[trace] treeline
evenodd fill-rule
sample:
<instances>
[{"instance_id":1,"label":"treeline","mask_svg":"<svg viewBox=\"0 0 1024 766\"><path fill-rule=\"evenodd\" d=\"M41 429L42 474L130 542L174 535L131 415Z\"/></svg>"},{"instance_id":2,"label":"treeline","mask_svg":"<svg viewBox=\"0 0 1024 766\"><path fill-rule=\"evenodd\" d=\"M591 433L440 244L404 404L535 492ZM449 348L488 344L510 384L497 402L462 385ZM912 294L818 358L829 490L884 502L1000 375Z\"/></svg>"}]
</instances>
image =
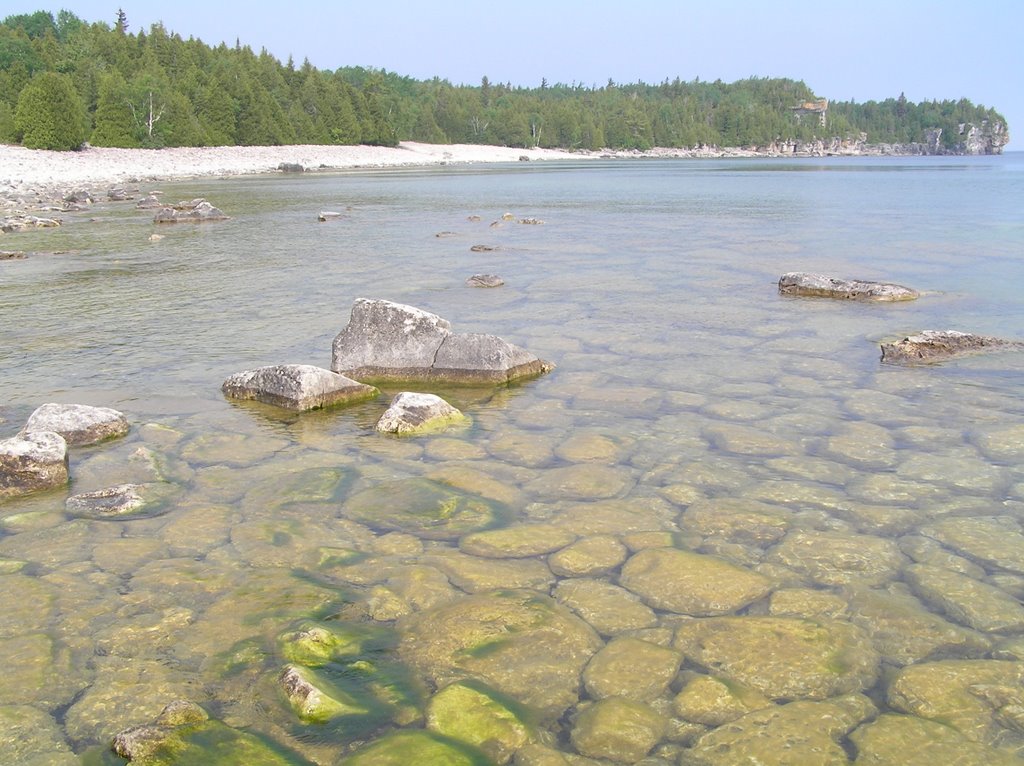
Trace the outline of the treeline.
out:
<instances>
[{"instance_id":1,"label":"treeline","mask_svg":"<svg viewBox=\"0 0 1024 766\"><path fill-rule=\"evenodd\" d=\"M212 47L196 39L185 40L160 25L132 34L123 11L112 24L85 22L66 10L54 15L42 12L7 17L0 26L0 141L14 141L33 148L76 148L86 141L98 146L148 147L222 145L337 144L395 145L399 140L579 149L715 146L765 146L772 142L866 135L869 142L904 143L925 140L925 132L940 127L945 148L955 150L961 123L1004 120L996 112L965 100L911 103L902 96L881 102L830 104L824 128L815 113L798 114L792 107L816 98L803 81L754 77L732 83L672 80L656 84L547 84L530 89L482 80L478 86L456 85L441 79L419 81L382 70L347 67L331 72L280 60L241 44Z\"/></svg>"}]
</instances>

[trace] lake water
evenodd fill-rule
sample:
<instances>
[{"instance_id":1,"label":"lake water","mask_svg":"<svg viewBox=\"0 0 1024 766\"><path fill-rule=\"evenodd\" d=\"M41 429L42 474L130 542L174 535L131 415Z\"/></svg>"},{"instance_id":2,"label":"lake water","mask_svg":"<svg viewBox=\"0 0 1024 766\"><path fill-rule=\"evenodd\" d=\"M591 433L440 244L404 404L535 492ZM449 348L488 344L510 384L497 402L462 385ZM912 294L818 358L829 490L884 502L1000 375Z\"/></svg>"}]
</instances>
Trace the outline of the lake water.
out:
<instances>
[{"instance_id":1,"label":"lake water","mask_svg":"<svg viewBox=\"0 0 1024 766\"><path fill-rule=\"evenodd\" d=\"M1024 353L1000 353L915 368L881 366L878 343L927 328L1024 338L1024 156L1001 157L540 163L275 176L162 184L165 200L204 197L233 217L224 223L154 227L150 214L121 202L66 216L61 229L5 236L2 247L27 251L28 258L0 262L0 437L12 436L36 407L50 401L110 406L127 413L133 428L124 439L70 451L71 487L0 504L0 754L9 763L122 763L106 750L118 731L152 721L171 700L190 699L236 732L253 733L296 763L334 763L369 743L391 742L396 728L447 730L430 700L451 681L472 677L531 722L528 746L517 740L489 757L530 766L561 762L559 753L651 764L730 763L759 745L780 759L780 742L817 737L821 762L895 763L908 752L980 764L1024 749ZM468 426L409 439L377 434L372 427L399 386L366 404L298 415L224 400L219 385L231 373L279 362L330 366L331 342L359 297L389 299L440 314L459 332L495 333L558 365L552 373L510 388L436 390L470 416ZM465 641L442 661L423 645L464 628L469 616L527 593L584 639L575 668L551 667L517 643L496 667ZM352 509L366 502L415 504L429 486L502 503L521 550L496 533L472 540L430 539ZM282 689L281 669L297 662L292 639L312 624L329 631L361 630L374 646L308 665L372 711L305 723ZM896 282L923 291L918 301L875 305L780 297L775 282L787 270ZM160 516L126 520L75 518L64 510L67 496L123 483L160 481L174 492ZM634 572L650 551L692 551L679 566ZM543 655L570 641L549 624L533 648ZM506 615L480 631L533 635ZM464 286L476 272L501 275L497 290ZM544 223L492 226L505 212ZM566 671L538 701L529 692ZM672 600L684 590L703 605L679 606ZM753 583L749 597L731 593L744 577ZM342 212L340 219L317 223L321 209ZM718 681L727 705L701 685Z\"/></svg>"}]
</instances>

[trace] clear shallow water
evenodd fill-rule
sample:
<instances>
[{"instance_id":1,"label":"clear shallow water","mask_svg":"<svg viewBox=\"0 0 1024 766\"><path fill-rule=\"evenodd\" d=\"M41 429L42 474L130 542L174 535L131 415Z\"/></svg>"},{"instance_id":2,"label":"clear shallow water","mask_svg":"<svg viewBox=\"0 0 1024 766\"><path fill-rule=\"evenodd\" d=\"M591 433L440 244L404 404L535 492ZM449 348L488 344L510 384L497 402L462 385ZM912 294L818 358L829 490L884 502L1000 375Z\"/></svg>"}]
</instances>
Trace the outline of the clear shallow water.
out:
<instances>
[{"instance_id":1,"label":"clear shallow water","mask_svg":"<svg viewBox=\"0 0 1024 766\"><path fill-rule=\"evenodd\" d=\"M915 580L915 564L957 572L1018 602L1024 591L1024 572L983 555L997 540L963 543L992 520L1015 542L1024 504L1024 354L1000 354L917 369L880 367L877 341L926 328L1024 337L1024 160L1008 157L526 164L240 179L163 185L166 200L205 197L234 217L224 224L154 228L147 213L112 205L73 217L59 230L4 237L4 248L29 251L28 259L0 263L2 434L13 435L36 405L55 400L116 407L134 423L126 439L71 452L71 488L0 505L1 592L11 607L0 616L0 659L17 670L0 682L0 705L27 705L43 711L55 752L99 747L126 726L148 722L172 699L189 698L228 724L262 734L318 763L331 763L364 738L300 723L275 684L282 662L279 636L308 616L394 627L392 618L518 582L547 595L572 576L554 573L546 556L508 561L470 554L453 564L456 542L397 537L345 518L350 499L385 482L430 476L510 505L515 525L551 522L585 539L610 537L630 555L665 544L718 557L767 578L769 594L725 614L821 616L807 594L838 598L836 621L851 624L879 655L877 678L847 691L866 691L879 709L923 714L892 701L893 673L946 658L1017 660L1024 625L993 625L958 611L948 593ZM402 441L372 432L388 398L351 408L295 416L224 401L218 387L230 373L272 363L330 364L330 345L358 297L386 298L439 313L459 331L496 333L559 365L552 374L511 389L441 391L473 419L469 428ZM676 696L709 668L673 638L680 614L658 607L656 624L602 633L605 640L629 634L678 649L683 673L647 704L676 723L651 751L670 764L687 758L705 730L680 714ZM160 476L181 488L168 514L121 523L67 518L63 500L72 494ZM774 284L782 272L797 270L904 283L927 293L912 304L864 305L780 298ZM970 636L909 650L923 618L880 628L863 592L897 596ZM964 727L966 740L1016 750L1022 742L996 708ZM562 719L542 724L553 747L572 752L575 704ZM403 572L440 582L424 602L392 580ZM501 274L506 286L488 291L463 286L471 273ZM545 224L489 226L507 210ZM934 524L951 519L982 520L959 536ZM619 583L621 562L585 579ZM1016 667L988 684L1020 690ZM371 564L339 564L339 550L370 557ZM340 220L316 223L319 210L343 211ZM846 755L857 757L857 745L837 734ZM340 472L325 490L321 468Z\"/></svg>"}]
</instances>

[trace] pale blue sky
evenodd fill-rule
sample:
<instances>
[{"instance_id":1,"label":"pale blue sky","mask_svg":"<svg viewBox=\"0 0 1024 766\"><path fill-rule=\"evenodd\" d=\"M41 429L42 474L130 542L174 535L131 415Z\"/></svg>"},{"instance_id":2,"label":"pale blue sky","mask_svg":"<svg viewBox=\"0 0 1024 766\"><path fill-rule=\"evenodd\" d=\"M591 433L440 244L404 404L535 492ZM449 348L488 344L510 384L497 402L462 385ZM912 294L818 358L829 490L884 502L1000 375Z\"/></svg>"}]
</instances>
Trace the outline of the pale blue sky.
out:
<instances>
[{"instance_id":1,"label":"pale blue sky","mask_svg":"<svg viewBox=\"0 0 1024 766\"><path fill-rule=\"evenodd\" d=\"M425 2L349 0L300 0L262 5L253 2L178 0L172 2L7 0L0 15L66 8L85 20L113 23L119 5L125 10L132 33L158 22L185 38L196 37L211 45L239 40L258 51L263 47L283 61L291 54L298 65L306 57L319 69L351 65L373 66L424 80L438 75L455 83L477 84L485 74L491 81L536 87L542 81L602 85L608 81L656 83L668 78L734 81L751 75L802 79L820 96L836 100L881 100L904 92L910 101L965 98L998 109L1008 120L1013 138L1010 150L1024 145L1024 1L994 0L972 6L960 0L862 0L852 3L805 2L774 3L733 0L695 3L684 0L634 0L630 2L527 0L493 4L475 0Z\"/></svg>"}]
</instances>

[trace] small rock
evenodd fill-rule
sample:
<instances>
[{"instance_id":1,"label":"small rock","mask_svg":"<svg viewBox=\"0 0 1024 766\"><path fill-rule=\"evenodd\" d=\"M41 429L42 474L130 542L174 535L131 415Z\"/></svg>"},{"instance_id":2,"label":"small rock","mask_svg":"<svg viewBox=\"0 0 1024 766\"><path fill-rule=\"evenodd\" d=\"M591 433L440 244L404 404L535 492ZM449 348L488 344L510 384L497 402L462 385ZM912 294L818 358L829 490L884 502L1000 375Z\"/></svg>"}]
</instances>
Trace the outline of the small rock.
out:
<instances>
[{"instance_id":1,"label":"small rock","mask_svg":"<svg viewBox=\"0 0 1024 766\"><path fill-rule=\"evenodd\" d=\"M1024 349L1023 342L950 330L942 331L926 330L916 335L909 336L900 341L880 344L882 363L902 363L906 364L935 362L957 357L995 351Z\"/></svg>"},{"instance_id":2,"label":"small rock","mask_svg":"<svg viewBox=\"0 0 1024 766\"><path fill-rule=\"evenodd\" d=\"M65 485L68 481L68 466L67 443L60 434L49 431L36 431L0 441L0 499Z\"/></svg>"},{"instance_id":3,"label":"small rock","mask_svg":"<svg viewBox=\"0 0 1024 766\"><path fill-rule=\"evenodd\" d=\"M576 749L585 756L633 764L643 758L665 734L668 728L668 720L645 704L619 697L611 697L591 704L578 716L571 732L571 740Z\"/></svg>"},{"instance_id":4,"label":"small rock","mask_svg":"<svg viewBox=\"0 0 1024 766\"><path fill-rule=\"evenodd\" d=\"M440 238L450 238L458 236L456 232L448 231L443 231L436 234L435 237Z\"/></svg>"},{"instance_id":5,"label":"small rock","mask_svg":"<svg viewBox=\"0 0 1024 766\"><path fill-rule=\"evenodd\" d=\"M486 245L482 244L479 244L471 246L470 251L473 252L491 252L500 250L501 248L497 246Z\"/></svg>"},{"instance_id":6,"label":"small rock","mask_svg":"<svg viewBox=\"0 0 1024 766\"><path fill-rule=\"evenodd\" d=\"M518 706L507 701L501 695L482 684L463 681L449 685L431 698L426 710L426 729L479 748L499 766L508 762L516 751L534 738L530 726L516 710Z\"/></svg>"},{"instance_id":7,"label":"small rock","mask_svg":"<svg viewBox=\"0 0 1024 766\"><path fill-rule=\"evenodd\" d=\"M278 165L278 170L284 173L302 173L305 169L302 164L296 163L283 162Z\"/></svg>"},{"instance_id":8,"label":"small rock","mask_svg":"<svg viewBox=\"0 0 1024 766\"><path fill-rule=\"evenodd\" d=\"M66 499L65 508L69 514L77 517L95 519L112 519L121 520L159 515L164 506L164 502L171 493L172 485L158 484L122 484L95 491L76 495Z\"/></svg>"},{"instance_id":9,"label":"small rock","mask_svg":"<svg viewBox=\"0 0 1024 766\"><path fill-rule=\"evenodd\" d=\"M623 697L639 701L652 701L665 693L678 672L682 659L679 651L633 637L621 637L608 642L592 659L583 672L583 684L591 698Z\"/></svg>"},{"instance_id":10,"label":"small rock","mask_svg":"<svg viewBox=\"0 0 1024 766\"><path fill-rule=\"evenodd\" d=\"M125 435L129 429L128 421L124 414L114 409L75 404L47 403L36 409L29 418L21 433L53 431L64 437L68 444L73 446L90 445L108 439Z\"/></svg>"},{"instance_id":11,"label":"small rock","mask_svg":"<svg viewBox=\"0 0 1024 766\"><path fill-rule=\"evenodd\" d=\"M107 191L107 197L109 201L129 201L133 198L126 189L119 187L115 188L112 188Z\"/></svg>"},{"instance_id":12,"label":"small rock","mask_svg":"<svg viewBox=\"0 0 1024 766\"><path fill-rule=\"evenodd\" d=\"M528 218L523 218L518 221L518 223L526 225L543 225L545 221L535 218L532 217Z\"/></svg>"},{"instance_id":13,"label":"small rock","mask_svg":"<svg viewBox=\"0 0 1024 766\"><path fill-rule=\"evenodd\" d=\"M340 218L343 215L339 212L329 211L320 211L318 214L318 221L323 222Z\"/></svg>"},{"instance_id":14,"label":"small rock","mask_svg":"<svg viewBox=\"0 0 1024 766\"><path fill-rule=\"evenodd\" d=\"M440 430L454 423L463 422L466 418L462 412L434 394L411 392L402 392L395 396L389 407L378 421L375 427L377 431L388 433L409 434Z\"/></svg>"},{"instance_id":15,"label":"small rock","mask_svg":"<svg viewBox=\"0 0 1024 766\"><path fill-rule=\"evenodd\" d=\"M171 207L163 207L154 215L154 223L198 222L226 220L230 217L204 199L196 199L189 202L181 202Z\"/></svg>"},{"instance_id":16,"label":"small rock","mask_svg":"<svg viewBox=\"0 0 1024 766\"><path fill-rule=\"evenodd\" d=\"M825 297L846 300L869 301L902 301L913 300L919 297L919 293L912 289L894 284L865 281L837 279L819 274L794 272L782 275L777 285L781 294L817 297Z\"/></svg>"},{"instance_id":17,"label":"small rock","mask_svg":"<svg viewBox=\"0 0 1024 766\"><path fill-rule=\"evenodd\" d=\"M466 285L472 287L492 288L504 285L504 280L499 276L487 274L476 274L466 279Z\"/></svg>"},{"instance_id":18,"label":"small rock","mask_svg":"<svg viewBox=\"0 0 1024 766\"><path fill-rule=\"evenodd\" d=\"M222 385L222 391L227 397L243 400L254 400L291 410L302 411L362 401L375 397L379 393L377 389L328 370L310 365L290 364L264 367L235 374L226 379Z\"/></svg>"},{"instance_id":19,"label":"small rock","mask_svg":"<svg viewBox=\"0 0 1024 766\"><path fill-rule=\"evenodd\" d=\"M150 209L161 208L164 206L159 197L154 194L148 194L136 203L136 209Z\"/></svg>"},{"instance_id":20,"label":"small rock","mask_svg":"<svg viewBox=\"0 0 1024 766\"><path fill-rule=\"evenodd\" d=\"M523 162L529 162L531 158L527 155L521 155L518 157L518 161Z\"/></svg>"},{"instance_id":21,"label":"small rock","mask_svg":"<svg viewBox=\"0 0 1024 766\"><path fill-rule=\"evenodd\" d=\"M20 251L0 251L0 260L7 260L22 259L26 258L25 253Z\"/></svg>"}]
</instances>

